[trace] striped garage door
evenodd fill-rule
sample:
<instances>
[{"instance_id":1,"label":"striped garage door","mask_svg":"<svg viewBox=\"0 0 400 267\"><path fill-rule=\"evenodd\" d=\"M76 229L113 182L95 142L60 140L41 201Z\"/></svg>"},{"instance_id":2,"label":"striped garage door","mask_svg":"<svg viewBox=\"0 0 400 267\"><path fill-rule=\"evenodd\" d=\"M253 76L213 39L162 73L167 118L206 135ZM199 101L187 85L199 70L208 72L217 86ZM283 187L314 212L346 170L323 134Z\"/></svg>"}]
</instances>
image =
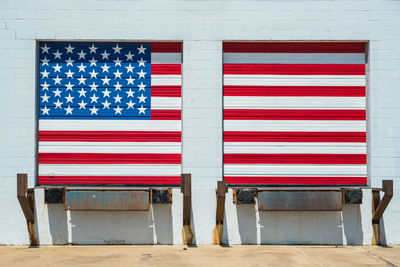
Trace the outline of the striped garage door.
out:
<instances>
[{"instance_id":1,"label":"striped garage door","mask_svg":"<svg viewBox=\"0 0 400 267\"><path fill-rule=\"evenodd\" d=\"M180 185L181 163L181 79L182 43L175 42L40 42L39 46L38 101L39 130L38 155L38 184L81 185L107 184L116 185Z\"/></svg>"},{"instance_id":2,"label":"striped garage door","mask_svg":"<svg viewBox=\"0 0 400 267\"><path fill-rule=\"evenodd\" d=\"M366 105L365 43L355 42L224 42L224 179L233 185L367 185Z\"/></svg>"}]
</instances>

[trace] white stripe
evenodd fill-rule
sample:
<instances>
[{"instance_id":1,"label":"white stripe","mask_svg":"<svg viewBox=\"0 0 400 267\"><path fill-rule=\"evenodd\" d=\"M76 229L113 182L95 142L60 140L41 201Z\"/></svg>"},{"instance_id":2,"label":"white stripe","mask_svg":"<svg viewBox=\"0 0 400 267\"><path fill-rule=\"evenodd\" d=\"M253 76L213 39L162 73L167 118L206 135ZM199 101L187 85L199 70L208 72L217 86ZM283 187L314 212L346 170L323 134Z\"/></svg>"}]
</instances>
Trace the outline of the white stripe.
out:
<instances>
[{"instance_id":1,"label":"white stripe","mask_svg":"<svg viewBox=\"0 0 400 267\"><path fill-rule=\"evenodd\" d=\"M254 86L258 85L263 86L365 86L365 75L234 75L228 74L230 75L224 75L224 85L249 85Z\"/></svg>"},{"instance_id":2,"label":"white stripe","mask_svg":"<svg viewBox=\"0 0 400 267\"><path fill-rule=\"evenodd\" d=\"M166 153L181 154L181 142L57 142L40 141L39 144L39 153L153 153L168 154Z\"/></svg>"},{"instance_id":3,"label":"white stripe","mask_svg":"<svg viewBox=\"0 0 400 267\"><path fill-rule=\"evenodd\" d=\"M244 154L289 154L293 153L306 154L366 154L367 152L365 143L342 143L314 142L267 142L224 142L224 153L227 154L235 153Z\"/></svg>"},{"instance_id":4,"label":"white stripe","mask_svg":"<svg viewBox=\"0 0 400 267\"><path fill-rule=\"evenodd\" d=\"M80 176L78 175L87 176L171 176L176 176L181 174L181 165L171 164L123 164L39 164L39 176Z\"/></svg>"},{"instance_id":5,"label":"white stripe","mask_svg":"<svg viewBox=\"0 0 400 267\"><path fill-rule=\"evenodd\" d=\"M158 64L180 64L182 61L182 54L180 53L151 53L151 63Z\"/></svg>"},{"instance_id":6,"label":"white stripe","mask_svg":"<svg viewBox=\"0 0 400 267\"><path fill-rule=\"evenodd\" d=\"M291 175L346 175L350 176L355 175L366 175L367 171L366 165L315 165L293 164L282 164L278 165L270 164L224 164L224 175Z\"/></svg>"},{"instance_id":7,"label":"white stripe","mask_svg":"<svg viewBox=\"0 0 400 267\"><path fill-rule=\"evenodd\" d=\"M151 85L153 86L155 86L160 85L158 86L165 85L181 85L181 75L151 75Z\"/></svg>"},{"instance_id":8,"label":"white stripe","mask_svg":"<svg viewBox=\"0 0 400 267\"><path fill-rule=\"evenodd\" d=\"M181 131L181 120L61 120L43 119L39 121L39 130L42 131Z\"/></svg>"},{"instance_id":9,"label":"white stripe","mask_svg":"<svg viewBox=\"0 0 400 267\"><path fill-rule=\"evenodd\" d=\"M251 96L224 96L224 108L227 109L300 109L298 108L305 109L365 109L366 105L366 101L365 97L265 97L259 96L255 97Z\"/></svg>"},{"instance_id":10,"label":"white stripe","mask_svg":"<svg viewBox=\"0 0 400 267\"><path fill-rule=\"evenodd\" d=\"M365 53L224 53L224 63L229 64L271 64L365 64Z\"/></svg>"},{"instance_id":11,"label":"white stripe","mask_svg":"<svg viewBox=\"0 0 400 267\"><path fill-rule=\"evenodd\" d=\"M151 97L151 108L154 109L175 109L173 110L179 109L177 110L181 109L181 97Z\"/></svg>"},{"instance_id":12,"label":"white stripe","mask_svg":"<svg viewBox=\"0 0 400 267\"><path fill-rule=\"evenodd\" d=\"M303 120L224 120L224 131L289 131L300 132L298 131L311 132L366 132L366 121L333 121L317 120L313 121Z\"/></svg>"}]
</instances>

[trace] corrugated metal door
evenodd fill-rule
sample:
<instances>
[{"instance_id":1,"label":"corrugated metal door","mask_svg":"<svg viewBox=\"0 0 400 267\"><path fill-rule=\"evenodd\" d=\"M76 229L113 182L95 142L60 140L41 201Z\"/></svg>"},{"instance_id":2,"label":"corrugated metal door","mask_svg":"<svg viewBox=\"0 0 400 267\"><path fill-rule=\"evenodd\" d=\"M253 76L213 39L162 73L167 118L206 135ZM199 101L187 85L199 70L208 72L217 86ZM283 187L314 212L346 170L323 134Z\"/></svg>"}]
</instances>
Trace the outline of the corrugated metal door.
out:
<instances>
[{"instance_id":1,"label":"corrugated metal door","mask_svg":"<svg viewBox=\"0 0 400 267\"><path fill-rule=\"evenodd\" d=\"M39 130L38 155L38 184L100 184L173 185L180 184L181 164L181 77L182 45L178 42L119 42L40 42L39 46L38 101Z\"/></svg>"},{"instance_id":2,"label":"corrugated metal door","mask_svg":"<svg viewBox=\"0 0 400 267\"><path fill-rule=\"evenodd\" d=\"M366 107L365 43L355 42L224 42L224 178L229 184L244 185L367 185Z\"/></svg>"}]
</instances>

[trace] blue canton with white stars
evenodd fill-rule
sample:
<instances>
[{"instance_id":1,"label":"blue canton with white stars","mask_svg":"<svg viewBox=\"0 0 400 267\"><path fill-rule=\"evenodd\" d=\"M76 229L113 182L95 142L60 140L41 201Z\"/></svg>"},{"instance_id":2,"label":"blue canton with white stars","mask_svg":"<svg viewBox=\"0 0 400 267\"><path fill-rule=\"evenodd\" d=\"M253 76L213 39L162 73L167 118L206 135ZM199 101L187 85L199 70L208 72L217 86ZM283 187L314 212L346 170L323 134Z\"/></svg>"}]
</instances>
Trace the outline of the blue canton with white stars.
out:
<instances>
[{"instance_id":1,"label":"blue canton with white stars","mask_svg":"<svg viewBox=\"0 0 400 267\"><path fill-rule=\"evenodd\" d=\"M151 116L151 43L71 42L40 42L39 100L40 104L39 119L114 119L149 120Z\"/></svg>"}]
</instances>

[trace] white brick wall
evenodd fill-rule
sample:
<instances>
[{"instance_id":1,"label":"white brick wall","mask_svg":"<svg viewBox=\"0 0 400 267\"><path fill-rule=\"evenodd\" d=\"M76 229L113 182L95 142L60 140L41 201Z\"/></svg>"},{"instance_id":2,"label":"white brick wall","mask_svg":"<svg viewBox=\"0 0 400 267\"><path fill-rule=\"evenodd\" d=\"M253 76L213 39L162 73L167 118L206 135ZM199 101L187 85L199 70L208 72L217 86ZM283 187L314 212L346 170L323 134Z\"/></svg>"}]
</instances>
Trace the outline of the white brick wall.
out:
<instances>
[{"instance_id":1,"label":"white brick wall","mask_svg":"<svg viewBox=\"0 0 400 267\"><path fill-rule=\"evenodd\" d=\"M183 87L183 171L193 173L193 219L197 244L210 244L215 211L215 197L214 190L217 181L222 179L222 40L370 40L370 130L371 186L380 186L383 178L394 179L395 195L385 215L385 233L389 243L400 244L400 184L400 118L400 1L255 1L180 1L176 0L154 1L95 0L79 1L0 0L0 210L0 244L26 244L28 240L25 222L16 198L16 172L25 172L29 174L29 185L34 186L35 149L35 39L73 40L77 39L110 40L184 40ZM365 190L364 205L358 210L348 206L342 215L322 213L259 214L247 209L235 209L228 195L226 219L227 223L225 239L233 243L359 243L369 244L371 239L370 210L370 190ZM66 225L65 216L38 202L40 232L42 236L42 244L62 241L59 230L53 239L49 238L58 224ZM180 243L181 200L174 202L170 215L173 219L170 231L170 243ZM69 229L80 229L77 233L82 234L82 219L76 219L78 214L72 214ZM107 242L121 236L110 227ZM86 229L89 233L81 238L82 242L96 242L90 235L90 229ZM153 241L132 236L126 242ZM159 230L159 220L152 222L155 233ZM119 219L131 222L126 214L121 214ZM89 216L87 220L96 219L98 215Z\"/></svg>"}]
</instances>

